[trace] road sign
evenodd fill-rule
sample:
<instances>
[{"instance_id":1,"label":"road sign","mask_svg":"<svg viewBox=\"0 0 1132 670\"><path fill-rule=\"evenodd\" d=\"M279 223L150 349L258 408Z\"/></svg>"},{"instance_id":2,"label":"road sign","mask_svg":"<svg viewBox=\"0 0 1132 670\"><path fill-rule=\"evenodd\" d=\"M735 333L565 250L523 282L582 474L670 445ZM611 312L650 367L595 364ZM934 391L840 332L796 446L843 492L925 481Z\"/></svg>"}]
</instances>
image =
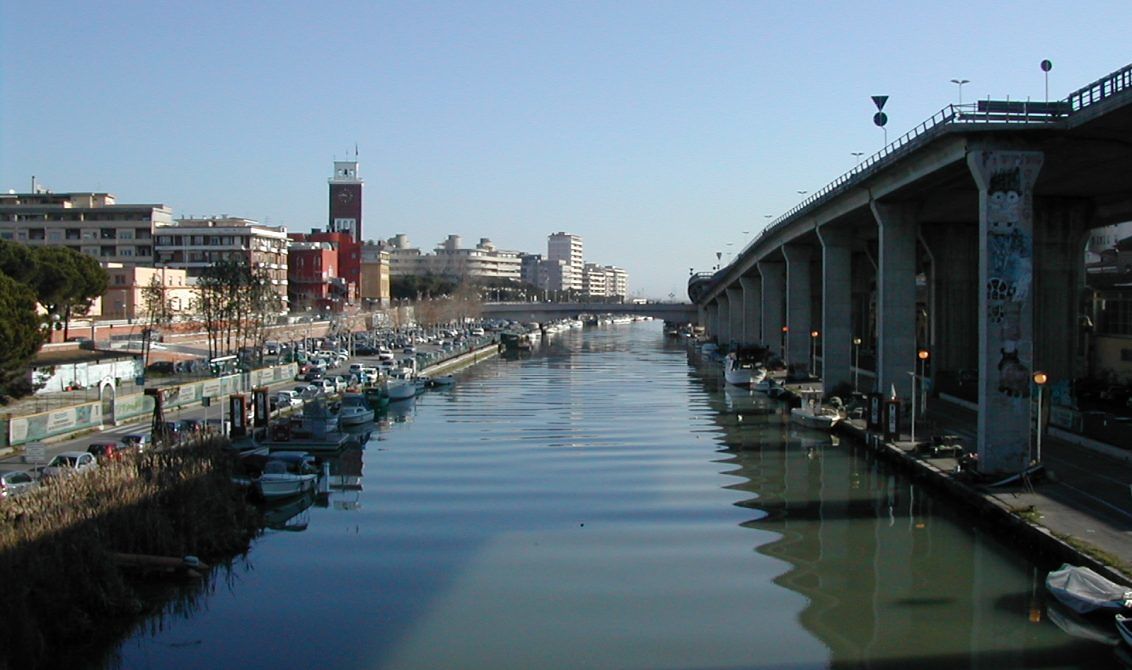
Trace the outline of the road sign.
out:
<instances>
[{"instance_id":1,"label":"road sign","mask_svg":"<svg viewBox=\"0 0 1132 670\"><path fill-rule=\"evenodd\" d=\"M873 118L874 124L880 127L886 126L887 121L887 115L882 112L877 112Z\"/></svg>"},{"instance_id":2,"label":"road sign","mask_svg":"<svg viewBox=\"0 0 1132 670\"><path fill-rule=\"evenodd\" d=\"M28 443L25 448L25 461L38 464L46 461L46 448L44 443Z\"/></svg>"},{"instance_id":3,"label":"road sign","mask_svg":"<svg viewBox=\"0 0 1132 670\"><path fill-rule=\"evenodd\" d=\"M887 101L888 96L875 95L871 96L872 100L876 106L878 111L882 111ZM882 123L877 125L883 125Z\"/></svg>"},{"instance_id":4,"label":"road sign","mask_svg":"<svg viewBox=\"0 0 1132 670\"><path fill-rule=\"evenodd\" d=\"M1052 62L1047 59L1041 61L1040 66L1043 72L1049 72L1052 68Z\"/></svg>"}]
</instances>

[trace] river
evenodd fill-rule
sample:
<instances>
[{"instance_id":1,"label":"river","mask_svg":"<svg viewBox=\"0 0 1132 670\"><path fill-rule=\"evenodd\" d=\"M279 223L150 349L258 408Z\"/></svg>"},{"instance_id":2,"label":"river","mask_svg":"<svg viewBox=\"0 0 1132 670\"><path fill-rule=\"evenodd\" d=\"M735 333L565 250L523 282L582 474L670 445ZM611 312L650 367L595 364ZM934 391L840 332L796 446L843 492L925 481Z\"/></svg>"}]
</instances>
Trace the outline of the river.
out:
<instances>
[{"instance_id":1,"label":"river","mask_svg":"<svg viewBox=\"0 0 1132 670\"><path fill-rule=\"evenodd\" d=\"M858 446L785 424L780 408L757 395L724 391L720 373L691 364L682 343L664 339L658 321L561 333L525 360L495 359L461 373L455 387L423 394L374 434L364 449L345 454L333 464L332 490L312 507L264 532L247 554L124 640L99 667L143 668L398 669L481 668L1034 668L1117 667L1112 648L1070 636L1052 622L1041 586L1044 570L882 463Z\"/></svg>"}]
</instances>

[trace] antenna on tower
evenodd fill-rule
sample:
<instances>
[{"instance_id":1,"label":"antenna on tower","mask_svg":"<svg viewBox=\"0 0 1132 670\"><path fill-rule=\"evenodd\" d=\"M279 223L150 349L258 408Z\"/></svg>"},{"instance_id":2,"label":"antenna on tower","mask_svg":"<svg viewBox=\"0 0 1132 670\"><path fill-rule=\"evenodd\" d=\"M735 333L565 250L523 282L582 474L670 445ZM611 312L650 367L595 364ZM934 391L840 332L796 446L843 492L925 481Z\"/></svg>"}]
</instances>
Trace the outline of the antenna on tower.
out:
<instances>
[{"instance_id":1,"label":"antenna on tower","mask_svg":"<svg viewBox=\"0 0 1132 670\"><path fill-rule=\"evenodd\" d=\"M355 160L357 160L358 156L358 145L356 141L355 143Z\"/></svg>"}]
</instances>

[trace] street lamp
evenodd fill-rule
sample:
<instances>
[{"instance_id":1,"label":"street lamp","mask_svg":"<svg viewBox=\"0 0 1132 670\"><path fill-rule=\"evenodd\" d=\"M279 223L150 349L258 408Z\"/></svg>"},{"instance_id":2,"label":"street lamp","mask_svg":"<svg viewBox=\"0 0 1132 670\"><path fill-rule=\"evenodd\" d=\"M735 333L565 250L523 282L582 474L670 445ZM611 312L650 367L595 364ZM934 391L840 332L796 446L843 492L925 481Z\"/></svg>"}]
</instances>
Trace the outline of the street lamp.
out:
<instances>
[{"instance_id":1,"label":"street lamp","mask_svg":"<svg viewBox=\"0 0 1132 670\"><path fill-rule=\"evenodd\" d=\"M1048 377L1046 373L1042 371L1036 371L1032 376L1033 381L1038 387L1038 404L1036 450L1036 454L1035 463L1041 463L1042 427L1042 405L1044 385L1048 382Z\"/></svg>"},{"instance_id":2,"label":"street lamp","mask_svg":"<svg viewBox=\"0 0 1132 670\"><path fill-rule=\"evenodd\" d=\"M916 444L915 430L916 426L916 413L917 409L916 390L920 368L929 356L929 352L923 348L917 351L917 369L907 373L912 377L911 402L911 441L914 448Z\"/></svg>"},{"instance_id":3,"label":"street lamp","mask_svg":"<svg viewBox=\"0 0 1132 670\"><path fill-rule=\"evenodd\" d=\"M781 340L780 351L784 366L786 362L786 339L788 331L788 326L784 324L781 328Z\"/></svg>"},{"instance_id":4,"label":"street lamp","mask_svg":"<svg viewBox=\"0 0 1132 670\"><path fill-rule=\"evenodd\" d=\"M962 86L970 81L966 79L951 79L950 82L956 84L958 88L958 105L962 107Z\"/></svg>"},{"instance_id":5,"label":"street lamp","mask_svg":"<svg viewBox=\"0 0 1132 670\"><path fill-rule=\"evenodd\" d=\"M919 380L921 387L921 414L926 414L926 406L927 394L926 390L923 386L926 375L926 367L927 361L930 355L926 349L920 349L917 353L919 364Z\"/></svg>"},{"instance_id":6,"label":"street lamp","mask_svg":"<svg viewBox=\"0 0 1132 670\"><path fill-rule=\"evenodd\" d=\"M819 330L812 330L810 334L811 338L811 376L816 377L816 356L817 342L819 335Z\"/></svg>"},{"instance_id":7,"label":"street lamp","mask_svg":"<svg viewBox=\"0 0 1132 670\"><path fill-rule=\"evenodd\" d=\"M853 151L855 152L851 152L851 155L855 157L856 161L856 166L860 166L861 157L864 153L859 151Z\"/></svg>"},{"instance_id":8,"label":"street lamp","mask_svg":"<svg viewBox=\"0 0 1132 670\"><path fill-rule=\"evenodd\" d=\"M859 337L853 337L852 342L854 349L854 390L855 392L859 391L858 385L859 377L859 362L860 346L863 340Z\"/></svg>"}]
</instances>

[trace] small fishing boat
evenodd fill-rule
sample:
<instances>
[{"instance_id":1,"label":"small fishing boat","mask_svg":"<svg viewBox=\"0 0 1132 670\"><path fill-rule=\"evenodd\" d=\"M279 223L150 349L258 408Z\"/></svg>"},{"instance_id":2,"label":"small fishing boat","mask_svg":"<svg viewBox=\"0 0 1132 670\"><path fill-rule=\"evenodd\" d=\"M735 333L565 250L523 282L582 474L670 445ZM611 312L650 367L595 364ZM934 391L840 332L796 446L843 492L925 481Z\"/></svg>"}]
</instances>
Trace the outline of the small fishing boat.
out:
<instances>
[{"instance_id":1,"label":"small fishing boat","mask_svg":"<svg viewBox=\"0 0 1132 670\"><path fill-rule=\"evenodd\" d=\"M255 487L262 497L267 500L274 500L299 495L306 492L314 490L318 477L317 472L294 471L294 465L285 460L272 458L264 464L262 473L253 480Z\"/></svg>"},{"instance_id":2,"label":"small fishing boat","mask_svg":"<svg viewBox=\"0 0 1132 670\"><path fill-rule=\"evenodd\" d=\"M815 393L808 393L798 407L792 407L790 413L790 419L794 422L805 427L827 431L832 430L835 425L841 421L842 417L840 412L832 408L823 406Z\"/></svg>"},{"instance_id":3,"label":"small fishing boat","mask_svg":"<svg viewBox=\"0 0 1132 670\"><path fill-rule=\"evenodd\" d=\"M345 393L342 397L341 405L338 412L338 424L344 427L361 425L373 421L375 413L364 395L357 393Z\"/></svg>"}]
</instances>

